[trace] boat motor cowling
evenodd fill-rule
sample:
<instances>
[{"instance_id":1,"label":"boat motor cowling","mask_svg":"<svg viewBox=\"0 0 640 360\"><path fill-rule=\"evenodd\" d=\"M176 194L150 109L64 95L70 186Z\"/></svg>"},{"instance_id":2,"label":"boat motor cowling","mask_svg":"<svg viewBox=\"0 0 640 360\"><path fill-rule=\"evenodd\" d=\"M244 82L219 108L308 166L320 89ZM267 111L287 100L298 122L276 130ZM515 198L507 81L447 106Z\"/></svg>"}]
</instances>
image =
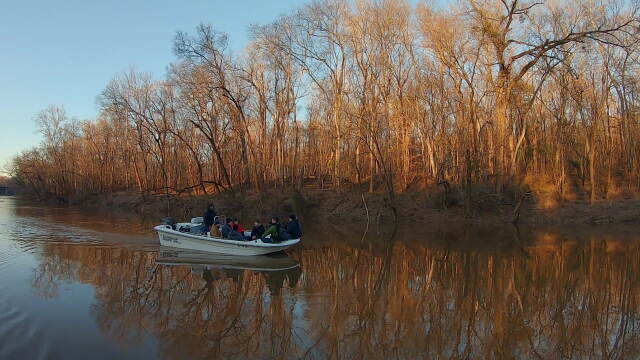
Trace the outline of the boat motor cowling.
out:
<instances>
[{"instance_id":1,"label":"boat motor cowling","mask_svg":"<svg viewBox=\"0 0 640 360\"><path fill-rule=\"evenodd\" d=\"M175 231L175 224L176 224L175 220L171 217L166 217L161 220L162 222L162 224L171 226L173 230L174 229Z\"/></svg>"}]
</instances>

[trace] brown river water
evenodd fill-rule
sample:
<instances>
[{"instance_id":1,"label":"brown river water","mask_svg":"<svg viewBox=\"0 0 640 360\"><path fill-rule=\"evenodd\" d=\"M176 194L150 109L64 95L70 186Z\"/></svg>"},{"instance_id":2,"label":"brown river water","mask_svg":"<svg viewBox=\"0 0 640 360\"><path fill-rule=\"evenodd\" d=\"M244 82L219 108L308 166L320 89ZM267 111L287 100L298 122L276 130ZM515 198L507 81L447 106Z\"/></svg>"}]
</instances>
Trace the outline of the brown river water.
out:
<instances>
[{"instance_id":1,"label":"brown river water","mask_svg":"<svg viewBox=\"0 0 640 360\"><path fill-rule=\"evenodd\" d=\"M215 256L184 259L172 250L160 247L149 222L118 214L104 215L71 208L43 207L11 197L0 197L0 359L279 359L283 358L334 359L487 359L583 359L588 358L627 359L640 358L640 237L637 227L602 227L527 229L511 227L487 228L458 226L383 228L306 226L302 245L282 255L252 259Z\"/></svg>"}]
</instances>

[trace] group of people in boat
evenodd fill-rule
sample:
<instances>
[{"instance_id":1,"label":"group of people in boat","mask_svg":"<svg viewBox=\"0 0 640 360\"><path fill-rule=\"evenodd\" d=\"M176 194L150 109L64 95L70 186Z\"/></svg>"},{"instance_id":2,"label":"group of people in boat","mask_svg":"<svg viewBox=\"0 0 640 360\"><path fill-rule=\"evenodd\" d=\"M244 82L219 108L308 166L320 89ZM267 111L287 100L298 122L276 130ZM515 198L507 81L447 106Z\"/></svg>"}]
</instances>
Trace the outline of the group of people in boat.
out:
<instances>
[{"instance_id":1,"label":"group of people in boat","mask_svg":"<svg viewBox=\"0 0 640 360\"><path fill-rule=\"evenodd\" d=\"M296 214L291 214L285 224L280 224L279 220L277 216L273 216L268 223L266 229L259 219L254 220L253 226L251 230L251 235L245 235L245 230L237 218L226 217L223 223L219 223L217 217L214 206L211 203L203 216L204 221L205 231L211 234L211 236L240 241L248 241L260 239L265 243L276 243L292 239L299 239L302 235L301 227Z\"/></svg>"}]
</instances>

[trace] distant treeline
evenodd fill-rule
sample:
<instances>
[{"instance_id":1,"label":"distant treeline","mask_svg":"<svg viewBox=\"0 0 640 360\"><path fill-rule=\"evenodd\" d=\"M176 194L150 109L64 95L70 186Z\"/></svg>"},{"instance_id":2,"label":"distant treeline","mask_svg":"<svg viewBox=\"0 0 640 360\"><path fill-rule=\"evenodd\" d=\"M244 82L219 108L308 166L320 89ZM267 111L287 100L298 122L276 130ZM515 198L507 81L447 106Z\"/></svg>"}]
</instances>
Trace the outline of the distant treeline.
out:
<instances>
[{"instance_id":1,"label":"distant treeline","mask_svg":"<svg viewBox=\"0 0 640 360\"><path fill-rule=\"evenodd\" d=\"M8 177L0 175L0 196L5 195L12 195L16 194L17 190L18 190L14 180Z\"/></svg>"},{"instance_id":2,"label":"distant treeline","mask_svg":"<svg viewBox=\"0 0 640 360\"><path fill-rule=\"evenodd\" d=\"M132 190L144 192L192 192L205 193L251 189L260 193L274 187L301 188L311 180L336 189L358 184L363 191L384 191L392 207L396 193L431 184L458 184L462 190L489 183L498 195L508 185L526 178L550 178L561 197L571 182L589 190L592 201L607 196L619 186L634 192L640 188L639 65L639 13L636 1L573 1L463 0L444 11L426 3L413 7L403 0L352 1L316 0L268 25L250 27L251 42L241 53L232 53L227 47L227 35L208 25L201 25L192 34L177 32L173 46L177 58L162 81L134 71L116 76L99 96L100 112L95 120L70 121L63 107L51 106L35 116L45 141L39 146L16 156L12 170L14 178L35 194L66 198L80 194Z\"/></svg>"}]
</instances>

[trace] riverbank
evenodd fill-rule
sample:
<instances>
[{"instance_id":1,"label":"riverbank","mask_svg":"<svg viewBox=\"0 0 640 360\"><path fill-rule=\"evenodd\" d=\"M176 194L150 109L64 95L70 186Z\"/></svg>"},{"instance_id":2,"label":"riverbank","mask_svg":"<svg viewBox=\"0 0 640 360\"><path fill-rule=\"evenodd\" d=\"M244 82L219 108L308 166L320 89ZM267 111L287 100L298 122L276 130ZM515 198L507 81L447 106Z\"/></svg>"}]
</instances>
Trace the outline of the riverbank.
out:
<instances>
[{"instance_id":1,"label":"riverbank","mask_svg":"<svg viewBox=\"0 0 640 360\"><path fill-rule=\"evenodd\" d=\"M219 214L236 217L249 221L255 218L265 219L273 215L285 216L295 212L304 220L311 220L315 223L354 224L375 224L392 222L393 216L383 193L362 193L355 191L345 191L310 189L303 192L272 190L260 195L254 192L230 194L175 196L140 194L131 192L120 192L108 194L97 194L70 199L70 205L100 210L135 214L147 218L158 219L168 215L181 219L185 219L201 215L208 203L214 203ZM398 194L395 202L400 224L431 223L485 223L489 224L512 223L517 216L519 224L546 225L599 224L640 224L640 200L636 198L618 198L614 200L600 200L592 204L587 200L575 197L560 201L542 192L533 192L526 197L511 195L512 201L506 196L499 200L491 196L480 197L469 208L454 192L446 197L442 191L422 190Z\"/></svg>"}]
</instances>

